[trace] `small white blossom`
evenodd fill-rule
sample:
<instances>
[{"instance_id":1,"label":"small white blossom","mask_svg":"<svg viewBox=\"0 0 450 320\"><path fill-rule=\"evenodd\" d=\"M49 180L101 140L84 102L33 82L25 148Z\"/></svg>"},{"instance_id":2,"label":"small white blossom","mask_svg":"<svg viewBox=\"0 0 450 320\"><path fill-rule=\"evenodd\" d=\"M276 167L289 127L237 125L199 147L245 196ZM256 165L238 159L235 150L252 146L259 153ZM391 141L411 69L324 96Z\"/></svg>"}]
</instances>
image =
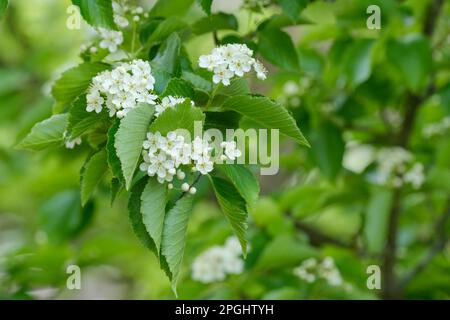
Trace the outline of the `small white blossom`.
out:
<instances>
[{"instance_id":1,"label":"small white blossom","mask_svg":"<svg viewBox=\"0 0 450 320\"><path fill-rule=\"evenodd\" d=\"M224 154L226 158L230 160L234 160L242 155L241 151L238 149L237 148L236 142L234 141L226 142L226 141L221 143L221 147L224 148Z\"/></svg>"},{"instance_id":2,"label":"small white blossom","mask_svg":"<svg viewBox=\"0 0 450 320\"><path fill-rule=\"evenodd\" d=\"M65 143L65 147L68 149L73 149L76 145L80 145L82 143L82 139L79 137L76 138L72 140L66 140Z\"/></svg>"},{"instance_id":3,"label":"small white blossom","mask_svg":"<svg viewBox=\"0 0 450 320\"><path fill-rule=\"evenodd\" d=\"M98 28L98 32L102 40L100 41L99 46L104 49L108 49L109 52L113 53L117 51L119 45L120 46L123 42L123 36L122 32L118 31L110 30L103 28Z\"/></svg>"},{"instance_id":4,"label":"small white blossom","mask_svg":"<svg viewBox=\"0 0 450 320\"><path fill-rule=\"evenodd\" d=\"M325 257L320 263L314 258L310 258L303 261L302 264L293 270L294 275L295 275L306 282L311 283L315 282L318 279L322 279L326 281L329 285L334 286L339 286L344 285L343 280L339 271L334 264L334 260L330 257Z\"/></svg>"},{"instance_id":5,"label":"small white blossom","mask_svg":"<svg viewBox=\"0 0 450 320\"><path fill-rule=\"evenodd\" d=\"M230 243L238 243L238 241L235 237L231 237L226 240L226 245L222 246L214 246L205 251L195 259L192 265L192 278L197 281L204 283L210 283L224 280L228 274L241 274L244 268L244 263L241 257L241 251L238 251L228 245Z\"/></svg>"},{"instance_id":6,"label":"small white blossom","mask_svg":"<svg viewBox=\"0 0 450 320\"><path fill-rule=\"evenodd\" d=\"M230 85L230 80L235 76L242 77L247 73L254 69L258 78L262 80L266 79L266 74L267 72L265 68L260 62L253 58L253 51L248 48L245 44L227 44L213 49L211 53L212 54L200 56L198 62L200 67L214 72L213 81L215 84L221 83L226 86Z\"/></svg>"},{"instance_id":7,"label":"small white blossom","mask_svg":"<svg viewBox=\"0 0 450 320\"><path fill-rule=\"evenodd\" d=\"M425 180L424 170L423 165L417 162L414 162L413 155L408 151L400 147L393 147L389 148L384 148L379 151L377 157L377 168L371 178L374 183L382 185L389 185L395 187L399 187L406 183L410 184L413 188L417 189L421 187Z\"/></svg>"}]
</instances>

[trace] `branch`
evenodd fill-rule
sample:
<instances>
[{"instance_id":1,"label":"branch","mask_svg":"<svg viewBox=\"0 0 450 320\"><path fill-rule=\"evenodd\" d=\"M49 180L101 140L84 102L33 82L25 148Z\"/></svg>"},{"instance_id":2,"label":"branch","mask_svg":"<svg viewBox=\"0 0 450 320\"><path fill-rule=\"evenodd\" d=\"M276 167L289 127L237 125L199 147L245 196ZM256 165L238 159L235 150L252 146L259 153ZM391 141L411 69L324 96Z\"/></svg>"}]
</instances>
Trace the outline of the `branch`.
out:
<instances>
[{"instance_id":1,"label":"branch","mask_svg":"<svg viewBox=\"0 0 450 320\"><path fill-rule=\"evenodd\" d=\"M450 220L450 198L449 198L445 209L441 216L437 220L434 226L433 230L436 230L436 239L433 245L417 264L400 280L399 284L399 288L403 289L421 272L429 265L436 254L437 254L443 250L446 244L450 239L450 237L445 235L445 226L448 220Z\"/></svg>"},{"instance_id":2,"label":"branch","mask_svg":"<svg viewBox=\"0 0 450 320\"><path fill-rule=\"evenodd\" d=\"M383 277L384 282L382 296L385 299L394 299L401 297L401 288L397 285L395 275L394 269L396 261L397 241L397 234L400 214L401 210L400 206L401 202L401 188L396 188L394 192L393 203L389 216L388 232L386 245L384 250ZM422 104L434 91L434 85L430 84L426 91L423 95L417 95L413 93L408 93L406 100L406 107L405 116L402 127L399 133L396 141L398 145L404 148L408 147L409 140L416 118L418 110ZM427 36L431 37L434 31L439 12L443 4L443 0L434 0L429 6L424 24L423 31Z\"/></svg>"}]
</instances>

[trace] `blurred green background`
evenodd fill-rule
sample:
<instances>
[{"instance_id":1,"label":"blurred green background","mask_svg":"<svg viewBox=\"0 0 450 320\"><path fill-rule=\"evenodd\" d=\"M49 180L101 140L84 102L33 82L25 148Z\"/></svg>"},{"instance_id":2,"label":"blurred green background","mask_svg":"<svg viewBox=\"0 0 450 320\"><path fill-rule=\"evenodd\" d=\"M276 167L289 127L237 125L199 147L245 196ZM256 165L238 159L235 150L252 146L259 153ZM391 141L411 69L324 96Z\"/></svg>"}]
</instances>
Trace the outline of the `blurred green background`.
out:
<instances>
[{"instance_id":1,"label":"blurred green background","mask_svg":"<svg viewBox=\"0 0 450 320\"><path fill-rule=\"evenodd\" d=\"M387 296L380 290L369 290L366 285L368 265L385 265L390 219L394 211L399 212L396 257L393 269L399 283L406 282L393 296L414 299L450 299L449 197L450 193L450 3L446 1L349 1L299 1L305 5L296 24L289 22L289 9L275 5L264 7L254 1L243 1L214 0L213 12L224 11L237 15L239 31L220 31L218 37L250 35L245 40L254 45L270 73L266 83L251 83L254 91L264 93L288 106L313 146L310 150L282 140L280 174L261 178L262 196L250 216L249 233L251 248L243 274L228 276L225 281L203 284L191 278L191 266L196 257L213 245L221 245L232 234L205 182L201 189L189 226L183 273L178 288L180 299L220 298L227 299L374 299ZM10 7L0 23L0 299L174 299L169 282L154 256L139 243L129 225L124 194L111 208L107 183L99 187L95 201L82 210L79 203L79 175L87 150L86 146L33 153L18 151L12 147L37 123L52 114L51 84L61 72L79 63L80 46L94 37L86 23L79 31L66 28L68 0L11 0ZM412 158L423 165L423 181L418 188L379 183L379 151L395 145L408 149ZM308 283L293 270L311 257L320 261L331 256L343 280L338 286L321 279ZM187 39L185 45L193 61L214 47L213 37L208 33ZM66 267L72 264L80 265L82 272L82 290L67 290L66 285ZM381 6L381 30L368 30L366 9L371 3ZM273 43L269 32L251 35L265 18L273 33L284 31L277 41L285 40L282 35L289 34L287 43ZM205 16L196 3L182 19L190 24ZM281 61L274 53L280 44L284 51L293 50L298 59ZM141 1L144 8L151 8L153 1Z\"/></svg>"}]
</instances>

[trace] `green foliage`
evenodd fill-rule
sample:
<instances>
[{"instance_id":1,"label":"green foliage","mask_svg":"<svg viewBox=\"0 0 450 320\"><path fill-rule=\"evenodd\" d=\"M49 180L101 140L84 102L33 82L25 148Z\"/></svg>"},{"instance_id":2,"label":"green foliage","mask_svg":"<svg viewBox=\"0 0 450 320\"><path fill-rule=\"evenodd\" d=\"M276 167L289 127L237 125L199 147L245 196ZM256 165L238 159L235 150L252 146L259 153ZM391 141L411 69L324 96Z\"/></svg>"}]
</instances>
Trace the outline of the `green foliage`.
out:
<instances>
[{"instance_id":1,"label":"green foliage","mask_svg":"<svg viewBox=\"0 0 450 320\"><path fill-rule=\"evenodd\" d=\"M223 213L229 222L240 242L244 256L247 254L247 245L246 232L248 227L247 222L247 210L245 201L239 193L239 191L229 182L221 178L213 177L211 180L217 199Z\"/></svg>"},{"instance_id":2,"label":"green foliage","mask_svg":"<svg viewBox=\"0 0 450 320\"><path fill-rule=\"evenodd\" d=\"M190 8L194 2L194 0L158 0L156 4L152 8L149 15L154 16L168 17L175 16L181 16L185 15Z\"/></svg>"},{"instance_id":3,"label":"green foliage","mask_svg":"<svg viewBox=\"0 0 450 320\"><path fill-rule=\"evenodd\" d=\"M211 8L213 0L197 0L197 1L200 5L205 13L208 15L212 14L211 13Z\"/></svg>"},{"instance_id":4,"label":"green foliage","mask_svg":"<svg viewBox=\"0 0 450 320\"><path fill-rule=\"evenodd\" d=\"M131 110L124 119L122 119L115 137L114 145L116 149L117 155L120 160L122 171L125 180L125 184L127 191L130 187L131 183L136 167L141 156L142 144L146 136L147 130L154 112L154 107L147 104L141 104L141 105Z\"/></svg>"},{"instance_id":5,"label":"green foliage","mask_svg":"<svg viewBox=\"0 0 450 320\"><path fill-rule=\"evenodd\" d=\"M5 13L8 6L8 0L0 0L0 19L2 18Z\"/></svg>"},{"instance_id":6,"label":"green foliage","mask_svg":"<svg viewBox=\"0 0 450 320\"><path fill-rule=\"evenodd\" d=\"M194 134L194 122L197 121L203 124L205 117L202 111L198 108L192 106L188 100L183 103L177 105L173 108L170 108L166 110L151 124L150 129L153 132L159 132L163 135L165 135L169 132L178 129L185 129L189 131L192 138Z\"/></svg>"},{"instance_id":7,"label":"green foliage","mask_svg":"<svg viewBox=\"0 0 450 320\"><path fill-rule=\"evenodd\" d=\"M50 147L55 146L59 146L63 143L64 137L64 133L66 129L68 120L68 114L60 114L58 115L54 115L50 118L38 123L32 128L30 133L17 145L17 148L29 150L33 150L38 151Z\"/></svg>"},{"instance_id":8,"label":"green foliage","mask_svg":"<svg viewBox=\"0 0 450 320\"><path fill-rule=\"evenodd\" d=\"M148 181L141 195L141 206L142 220L146 228L149 235L153 241L158 255L160 250L165 214L165 210L167 202L167 188L152 177Z\"/></svg>"},{"instance_id":9,"label":"green foliage","mask_svg":"<svg viewBox=\"0 0 450 320\"><path fill-rule=\"evenodd\" d=\"M414 91L418 91L419 89L423 88L425 84L432 67L432 56L430 45L428 39L420 35L410 35L397 40L392 40L388 45L388 56L392 64L399 73L402 79L406 83L408 88Z\"/></svg>"},{"instance_id":10,"label":"green foliage","mask_svg":"<svg viewBox=\"0 0 450 320\"><path fill-rule=\"evenodd\" d=\"M259 34L258 49L262 56L275 65L283 69L294 71L298 71L300 66L299 61L298 54L291 39L288 34L279 29L271 28L264 28Z\"/></svg>"},{"instance_id":11,"label":"green foliage","mask_svg":"<svg viewBox=\"0 0 450 320\"><path fill-rule=\"evenodd\" d=\"M175 203L174 207L167 212L165 218L162 232L161 249L162 258L164 264L167 264L173 291L177 294L176 288L179 277L186 241L188 220L192 209L193 201L193 197L189 195L185 195Z\"/></svg>"},{"instance_id":12,"label":"green foliage","mask_svg":"<svg viewBox=\"0 0 450 320\"><path fill-rule=\"evenodd\" d=\"M81 189L81 202L83 206L86 204L94 191L96 186L101 180L103 176L106 172L108 168L106 158L106 151L107 150L103 149L92 156L86 163L83 167L81 171L81 183L80 181Z\"/></svg>"},{"instance_id":13,"label":"green foliage","mask_svg":"<svg viewBox=\"0 0 450 320\"><path fill-rule=\"evenodd\" d=\"M254 204L258 198L260 189L259 184L252 172L243 165L235 164L228 164L217 167L223 171L233 184L236 189L237 189L242 197L250 206Z\"/></svg>"},{"instance_id":14,"label":"green foliage","mask_svg":"<svg viewBox=\"0 0 450 320\"><path fill-rule=\"evenodd\" d=\"M82 231L84 227L88 225L92 218L94 211L94 207L92 202L88 202L84 207L81 207L80 202L80 196L78 190L70 190L61 192L44 202L38 211L38 216L39 224L52 242L57 243L64 241L73 237Z\"/></svg>"},{"instance_id":15,"label":"green foliage","mask_svg":"<svg viewBox=\"0 0 450 320\"><path fill-rule=\"evenodd\" d=\"M57 103L57 110L61 110L68 106L78 97L83 93L84 93L89 86L93 77L99 73L109 68L107 64L97 62L95 63L83 63L64 72L61 76L55 83L52 89L52 95L55 99Z\"/></svg>"},{"instance_id":16,"label":"green foliage","mask_svg":"<svg viewBox=\"0 0 450 320\"><path fill-rule=\"evenodd\" d=\"M217 13L201 19L195 22L192 26L192 30L194 34L198 35L219 30L238 30L238 22L235 16L231 14L221 13Z\"/></svg>"},{"instance_id":17,"label":"green foliage","mask_svg":"<svg viewBox=\"0 0 450 320\"><path fill-rule=\"evenodd\" d=\"M42 2L37 6L25 1L12 2L0 31L0 102L0 170L0 240L13 245L0 249L0 299L39 298L36 288L49 287L59 290L52 298L85 298L85 294L117 293L113 298L172 298L171 288L182 299L448 299L448 262L450 154L448 117L450 113L449 49L446 42L450 7L445 1L339 0L334 1L280 0L267 2L247 1L233 13L211 12L212 0L157 0L147 13L120 12L130 23L127 27L115 26L111 1L75 1L88 25L75 32L60 27L67 21L67 4ZM195 120L201 123L204 129L280 129L279 175L257 175L261 164L243 165L234 163L216 164L209 174L210 184L188 164L169 181L161 181L136 167L143 161L143 142L148 131L164 134L182 128L193 133ZM155 81L156 104L169 96L183 97L187 100L155 116L153 106L142 104L130 110L123 119L109 116L106 108L99 113L86 111L86 94L95 75L136 58L150 63ZM269 71L264 82L252 71L242 77L234 76L229 86L213 82L213 71L199 67L199 57L217 46L232 43L246 44ZM212 263L201 266L201 257L208 249L231 246L234 232L244 252L238 258L244 269L207 284L196 278L194 269L212 267ZM46 97L48 80L58 67L72 60L83 40L99 27L121 31L124 40L112 54L100 46L101 38L96 36L78 56L85 62L63 73L52 89L53 99ZM75 292L66 291L66 265L79 264L90 278L92 269L102 274L98 292L90 288ZM333 283L320 274L312 281L304 278L297 268L304 263L317 266L332 258L341 283ZM376 264L394 275L393 280L382 279L383 290L367 289L367 266ZM381 6L381 30L367 28L368 5ZM53 149L37 155L10 149L15 140L21 141L16 147L29 150ZM405 151L409 160L395 165L397 150ZM133 231L144 246L138 246L123 213L127 209ZM4 13L8 1L0 0L0 18ZM100 291L103 281L114 289ZM82 144L68 150L73 139ZM257 145L247 143L245 155ZM102 216L92 220L95 208ZM114 270L114 280L108 279L109 270ZM218 9L227 1L217 0Z\"/></svg>"},{"instance_id":18,"label":"green foliage","mask_svg":"<svg viewBox=\"0 0 450 320\"><path fill-rule=\"evenodd\" d=\"M300 144L310 146L300 131L291 115L289 113L284 107L273 101L265 97L239 96L234 96L226 100L222 107L225 110L232 110L241 114L256 122L266 128L273 129L279 129L282 134L292 138Z\"/></svg>"},{"instance_id":19,"label":"green foliage","mask_svg":"<svg viewBox=\"0 0 450 320\"><path fill-rule=\"evenodd\" d=\"M97 27L101 27L111 29L115 29L116 27L114 22L113 15L112 0L72 0L73 4L79 6L82 17L91 25Z\"/></svg>"},{"instance_id":20,"label":"green foliage","mask_svg":"<svg viewBox=\"0 0 450 320\"><path fill-rule=\"evenodd\" d=\"M327 122L323 122L314 130L310 137L311 143L315 148L311 148L311 153L318 166L325 175L326 176L331 179L335 179L335 178L341 169L345 146L341 133L337 127L331 123Z\"/></svg>"},{"instance_id":21,"label":"green foliage","mask_svg":"<svg viewBox=\"0 0 450 320\"><path fill-rule=\"evenodd\" d=\"M67 128L68 135L73 139L90 132L94 130L106 122L107 122L108 117L107 113L103 111L100 115L94 112L86 112L86 96L82 95L73 102L72 106L69 111L68 123Z\"/></svg>"}]
</instances>

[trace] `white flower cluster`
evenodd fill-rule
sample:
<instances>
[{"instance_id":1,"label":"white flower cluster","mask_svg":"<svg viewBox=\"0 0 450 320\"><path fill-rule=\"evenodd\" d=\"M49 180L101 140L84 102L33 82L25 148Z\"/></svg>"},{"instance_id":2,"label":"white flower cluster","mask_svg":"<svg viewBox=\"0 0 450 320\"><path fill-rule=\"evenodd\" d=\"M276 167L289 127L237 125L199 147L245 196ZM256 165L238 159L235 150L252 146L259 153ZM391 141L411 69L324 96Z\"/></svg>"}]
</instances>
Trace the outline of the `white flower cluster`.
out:
<instances>
[{"instance_id":1,"label":"white flower cluster","mask_svg":"<svg viewBox=\"0 0 450 320\"><path fill-rule=\"evenodd\" d=\"M101 40L99 44L100 47L104 49L108 49L109 52L112 53L116 52L118 48L123 42L123 35L121 31L110 30L108 29L102 28L98 28L98 32L101 38Z\"/></svg>"},{"instance_id":2,"label":"white flower cluster","mask_svg":"<svg viewBox=\"0 0 450 320\"><path fill-rule=\"evenodd\" d=\"M137 104L142 102L152 104L156 104L155 100L158 96L151 94L154 87L155 80L151 72L151 68L148 62L141 60L134 60L129 63L121 63L118 67L111 71L104 71L93 78L93 83L86 96L87 102L86 111L100 113L105 105L111 117L115 115L119 118L123 118L129 110L137 106Z\"/></svg>"},{"instance_id":3,"label":"white flower cluster","mask_svg":"<svg viewBox=\"0 0 450 320\"><path fill-rule=\"evenodd\" d=\"M155 117L157 117L164 111L168 108L173 108L177 105L183 103L186 99L183 97L165 96L167 97L162 98L161 103L156 104L155 107ZM193 104L192 100L190 104Z\"/></svg>"},{"instance_id":4,"label":"white flower cluster","mask_svg":"<svg viewBox=\"0 0 450 320\"><path fill-rule=\"evenodd\" d=\"M141 163L140 170L145 172L152 177L157 177L159 183L172 182L175 176L181 181L185 179L186 175L179 167L184 166L191 167L191 171L199 171L203 176L214 170L214 160L212 154L213 144L208 142L209 138L201 138L197 136L192 142L185 141L185 137L171 130L166 136L162 136L160 132L151 133L147 133L147 138L143 143L143 151L142 153L144 162ZM221 143L221 148L220 152L222 161L234 160L241 156L241 151L237 149L236 141L226 141ZM196 193L195 187L190 187L186 182L182 186L182 191ZM173 188L172 183L167 186Z\"/></svg>"},{"instance_id":5,"label":"white flower cluster","mask_svg":"<svg viewBox=\"0 0 450 320\"><path fill-rule=\"evenodd\" d=\"M199 57L199 66L213 72L213 82L217 84L221 82L226 86L230 85L230 80L235 76L242 77L246 73L250 72L253 67L254 70L258 78L262 80L266 79L266 69L260 62L253 58L253 51L244 44L227 44L213 49L211 54L207 55L203 55Z\"/></svg>"},{"instance_id":6,"label":"white flower cluster","mask_svg":"<svg viewBox=\"0 0 450 320\"><path fill-rule=\"evenodd\" d=\"M334 286L339 286L343 284L343 280L339 271L335 266L334 261L332 257L325 257L320 263L314 258L310 258L303 261L301 265L294 269L293 273L298 277L303 280L309 283L313 283L318 279L324 279L329 285Z\"/></svg>"},{"instance_id":7,"label":"white flower cluster","mask_svg":"<svg viewBox=\"0 0 450 320\"><path fill-rule=\"evenodd\" d=\"M152 177L156 176L160 183L171 182L176 174L179 180L185 179L185 174L180 168L181 165L193 166L194 170L199 172L204 175L212 171L214 163L211 158L210 152L212 149L208 142L197 136L192 143L187 143L182 135L179 135L175 132L169 132L167 136L163 136L158 132L154 133L148 132L147 139L143 143L143 158L144 162L140 164L140 169Z\"/></svg>"},{"instance_id":8,"label":"white flower cluster","mask_svg":"<svg viewBox=\"0 0 450 320\"><path fill-rule=\"evenodd\" d=\"M396 187L400 187L406 183L412 185L413 188L417 189L421 187L425 180L424 169L423 165L421 163L413 161L413 157L411 153L403 148L399 147L393 147L389 148L384 148L379 151L377 155L377 170L375 175L373 178L374 182L381 185L390 185Z\"/></svg>"},{"instance_id":9,"label":"white flower cluster","mask_svg":"<svg viewBox=\"0 0 450 320\"><path fill-rule=\"evenodd\" d=\"M449 131L450 129L450 117L446 117L441 120L441 121L434 123L429 124L423 128L422 133L424 137L429 138L433 137L434 136L443 135Z\"/></svg>"},{"instance_id":10,"label":"white flower cluster","mask_svg":"<svg viewBox=\"0 0 450 320\"><path fill-rule=\"evenodd\" d=\"M224 280L228 274L241 274L244 268L244 263L241 257L241 253L242 253L240 244L237 238L233 236L227 239L224 246L214 246L205 251L195 259L192 265L192 278L197 281L204 283L210 283Z\"/></svg>"},{"instance_id":11,"label":"white flower cluster","mask_svg":"<svg viewBox=\"0 0 450 320\"><path fill-rule=\"evenodd\" d=\"M113 2L114 17L114 21L118 26L122 28L126 28L129 24L129 22L127 18L126 19L126 15L131 15L133 20L133 21L137 22L141 20L143 17L146 18L148 17L148 13L144 12L143 8L139 6L135 7L131 7L127 5L126 4L122 5L116 2Z\"/></svg>"}]
</instances>

